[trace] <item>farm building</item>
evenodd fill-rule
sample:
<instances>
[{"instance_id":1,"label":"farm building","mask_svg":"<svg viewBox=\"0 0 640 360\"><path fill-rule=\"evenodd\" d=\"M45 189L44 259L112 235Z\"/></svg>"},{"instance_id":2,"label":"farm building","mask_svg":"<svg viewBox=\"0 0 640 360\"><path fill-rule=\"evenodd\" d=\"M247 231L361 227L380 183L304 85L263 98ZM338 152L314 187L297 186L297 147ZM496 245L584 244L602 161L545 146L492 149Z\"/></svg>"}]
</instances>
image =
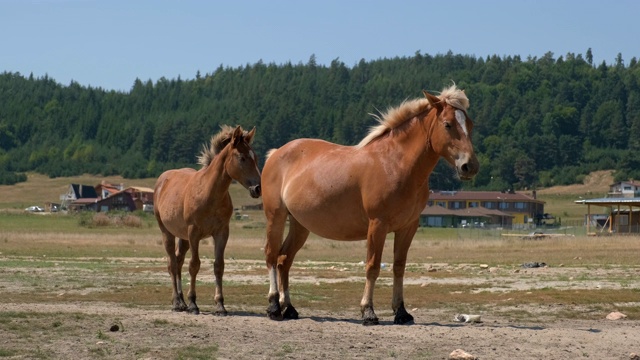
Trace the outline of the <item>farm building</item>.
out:
<instances>
[{"instance_id":1,"label":"farm building","mask_svg":"<svg viewBox=\"0 0 640 360\"><path fill-rule=\"evenodd\" d=\"M632 181L621 182L610 185L610 189L606 198L600 198L576 200L575 203L580 204L587 205L586 225L588 234L594 235L598 231L603 232L624 234L625 233L640 233L640 183ZM607 212L605 215L592 213L592 205L595 206L607 208Z\"/></svg>"},{"instance_id":2,"label":"farm building","mask_svg":"<svg viewBox=\"0 0 640 360\"><path fill-rule=\"evenodd\" d=\"M456 227L479 226L524 227L542 222L545 218L544 207L544 201L520 193L508 192L461 191L442 191L431 193L427 206L420 216L420 226Z\"/></svg>"},{"instance_id":3,"label":"farm building","mask_svg":"<svg viewBox=\"0 0 640 360\"><path fill-rule=\"evenodd\" d=\"M84 210L100 212L115 211L131 211L152 209L154 189L134 186L126 188L121 184L119 185L109 184L104 181L94 187L87 185L71 184L67 193L60 196L63 208L72 211L77 211Z\"/></svg>"}]
</instances>

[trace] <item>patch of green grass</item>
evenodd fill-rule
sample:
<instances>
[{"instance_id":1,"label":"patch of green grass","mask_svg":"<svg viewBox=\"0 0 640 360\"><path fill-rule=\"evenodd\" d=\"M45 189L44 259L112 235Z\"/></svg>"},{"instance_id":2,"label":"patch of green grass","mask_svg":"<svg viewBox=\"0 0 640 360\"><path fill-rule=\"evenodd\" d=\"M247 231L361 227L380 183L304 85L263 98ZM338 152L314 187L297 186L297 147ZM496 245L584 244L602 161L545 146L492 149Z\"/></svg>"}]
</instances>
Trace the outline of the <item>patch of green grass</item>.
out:
<instances>
[{"instance_id":1,"label":"patch of green grass","mask_svg":"<svg viewBox=\"0 0 640 360\"><path fill-rule=\"evenodd\" d=\"M13 357L17 355L18 353L16 350L0 348L0 357Z\"/></svg>"},{"instance_id":2,"label":"patch of green grass","mask_svg":"<svg viewBox=\"0 0 640 360\"><path fill-rule=\"evenodd\" d=\"M176 353L176 359L181 360L208 360L217 359L218 355L219 348L217 344L212 345L200 347L194 345L190 345L180 349Z\"/></svg>"}]
</instances>

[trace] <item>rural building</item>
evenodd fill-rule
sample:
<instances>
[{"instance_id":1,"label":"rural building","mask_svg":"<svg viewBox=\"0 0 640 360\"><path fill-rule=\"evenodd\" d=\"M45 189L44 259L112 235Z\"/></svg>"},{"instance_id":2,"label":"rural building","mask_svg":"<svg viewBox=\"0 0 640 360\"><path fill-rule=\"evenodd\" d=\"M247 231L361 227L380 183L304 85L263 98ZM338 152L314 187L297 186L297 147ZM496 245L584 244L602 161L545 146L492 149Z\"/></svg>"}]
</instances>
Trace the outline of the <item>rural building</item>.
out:
<instances>
[{"instance_id":1,"label":"rural building","mask_svg":"<svg viewBox=\"0 0 640 360\"><path fill-rule=\"evenodd\" d=\"M640 182L631 180L615 183L610 186L610 190L606 197L613 198L633 198L640 197Z\"/></svg>"},{"instance_id":2,"label":"rural building","mask_svg":"<svg viewBox=\"0 0 640 360\"><path fill-rule=\"evenodd\" d=\"M575 201L575 203L580 204L587 205L587 213L585 220L587 230L587 234L594 235L599 231L602 232L623 234L628 233L640 234L640 183L631 180L620 182L610 185L610 190L605 198L584 199ZM596 214L592 213L591 205L595 206L607 208L606 214Z\"/></svg>"},{"instance_id":3,"label":"rural building","mask_svg":"<svg viewBox=\"0 0 640 360\"><path fill-rule=\"evenodd\" d=\"M533 197L520 193L510 192L463 191L442 191L431 193L427 206L420 216L420 226L469 227L481 226L524 227L543 222L545 218L549 218L548 214L544 214L544 201L535 199L535 192Z\"/></svg>"},{"instance_id":4,"label":"rural building","mask_svg":"<svg viewBox=\"0 0 640 360\"><path fill-rule=\"evenodd\" d=\"M114 185L103 181L99 184L95 186L75 184L71 184L67 193L60 196L62 208L72 211L78 211L83 210L100 212L117 211L126 211L145 210L153 208L153 194L154 190L149 188L133 186L124 189L124 184Z\"/></svg>"},{"instance_id":5,"label":"rural building","mask_svg":"<svg viewBox=\"0 0 640 360\"><path fill-rule=\"evenodd\" d=\"M60 196L61 206L62 209L66 209L72 211L81 210L86 204L95 203L98 199L98 195L94 186L79 184L70 184L70 185L66 193Z\"/></svg>"}]
</instances>

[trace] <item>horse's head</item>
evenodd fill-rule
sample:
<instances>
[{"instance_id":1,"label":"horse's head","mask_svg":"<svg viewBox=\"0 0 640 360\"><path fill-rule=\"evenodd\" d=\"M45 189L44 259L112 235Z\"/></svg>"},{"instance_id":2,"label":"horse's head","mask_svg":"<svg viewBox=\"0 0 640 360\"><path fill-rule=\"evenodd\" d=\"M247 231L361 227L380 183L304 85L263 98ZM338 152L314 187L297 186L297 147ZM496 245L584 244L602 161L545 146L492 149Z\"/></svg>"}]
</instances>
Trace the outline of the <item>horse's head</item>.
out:
<instances>
[{"instance_id":1,"label":"horse's head","mask_svg":"<svg viewBox=\"0 0 640 360\"><path fill-rule=\"evenodd\" d=\"M469 102L461 91L456 89L462 97L463 104L455 99L448 99L443 95L437 97L424 91L424 94L428 100L432 108L431 112L435 112L435 118L431 125L429 142L433 150L448 161L455 168L460 179L465 180L470 180L476 175L479 169L479 164L474 151L471 139L473 127L473 121L467 116L466 108Z\"/></svg>"},{"instance_id":2,"label":"horse's head","mask_svg":"<svg viewBox=\"0 0 640 360\"><path fill-rule=\"evenodd\" d=\"M250 145L256 132L255 126L251 131L247 133L238 125L233 132L231 138L229 145L231 148L230 153L225 164L225 169L229 176L240 183L249 190L250 194L253 198L257 198L261 196L261 176L257 165L258 161L257 157Z\"/></svg>"}]
</instances>

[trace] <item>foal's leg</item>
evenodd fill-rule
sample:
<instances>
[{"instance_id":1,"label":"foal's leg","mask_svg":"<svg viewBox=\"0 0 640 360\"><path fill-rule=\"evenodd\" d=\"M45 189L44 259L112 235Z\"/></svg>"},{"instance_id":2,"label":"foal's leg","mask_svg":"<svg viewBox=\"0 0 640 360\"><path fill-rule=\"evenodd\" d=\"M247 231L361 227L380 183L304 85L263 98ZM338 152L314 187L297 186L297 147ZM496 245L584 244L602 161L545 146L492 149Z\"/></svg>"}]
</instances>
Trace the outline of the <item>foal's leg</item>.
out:
<instances>
[{"instance_id":1,"label":"foal's leg","mask_svg":"<svg viewBox=\"0 0 640 360\"><path fill-rule=\"evenodd\" d=\"M403 298L403 280L405 271L407 255L410 246L418 226L419 222L417 221L402 229L396 232L395 231L394 241L393 288L392 308L395 315L394 320L394 324L405 324L413 322L413 316L406 311Z\"/></svg>"},{"instance_id":2,"label":"foal's leg","mask_svg":"<svg viewBox=\"0 0 640 360\"><path fill-rule=\"evenodd\" d=\"M373 294L375 283L380 272L381 259L387 232L387 227L378 219L370 219L367 238L367 255L365 269L366 267L366 279L364 293L361 302L361 310L363 321L363 325L378 325L379 321L373 309Z\"/></svg>"},{"instance_id":3,"label":"foal's leg","mask_svg":"<svg viewBox=\"0 0 640 360\"><path fill-rule=\"evenodd\" d=\"M222 289L224 269L225 265L224 260L224 255L225 249L229 235L229 227L226 226L213 236L214 240L215 254L214 264L215 290L214 300L216 304L215 314L223 316L228 314L224 306L224 298Z\"/></svg>"},{"instance_id":4,"label":"foal's leg","mask_svg":"<svg viewBox=\"0 0 640 360\"><path fill-rule=\"evenodd\" d=\"M281 209L269 210L265 200L265 214L267 219L265 251L266 263L269 275L270 286L268 296L269 305L267 309L267 314L271 320L282 320L283 318L279 301L277 267L278 257L284 231L287 214L286 209Z\"/></svg>"},{"instance_id":5,"label":"foal's leg","mask_svg":"<svg viewBox=\"0 0 640 360\"><path fill-rule=\"evenodd\" d=\"M296 254L302 247L308 238L309 230L304 227L296 220L291 216L289 216L290 221L288 234L280 250L280 255L278 259L279 290L280 294L280 306L285 309L282 316L286 319L298 319L298 313L292 305L290 300L289 285L289 272Z\"/></svg>"},{"instance_id":6,"label":"foal's leg","mask_svg":"<svg viewBox=\"0 0 640 360\"><path fill-rule=\"evenodd\" d=\"M184 300L182 284L181 274L186 254L189 249L189 244L188 240L177 238L177 246L175 251L176 255L177 264L176 271L176 285L178 290L178 294L180 299L182 303L183 311L187 309L187 306Z\"/></svg>"},{"instance_id":7,"label":"foal's leg","mask_svg":"<svg viewBox=\"0 0 640 360\"><path fill-rule=\"evenodd\" d=\"M172 311L186 311L187 306L183 298L179 275L179 269L176 256L175 237L170 233L160 224L163 240L163 245L167 254L167 268L171 278L172 288Z\"/></svg>"},{"instance_id":8,"label":"foal's leg","mask_svg":"<svg viewBox=\"0 0 640 360\"><path fill-rule=\"evenodd\" d=\"M199 314L199 309L196 303L196 277L199 271L201 262L199 256L199 245L200 237L194 226L189 226L189 242L191 249L191 258L189 264L189 270L190 278L189 291L187 297L189 301L188 311L193 314Z\"/></svg>"}]
</instances>

